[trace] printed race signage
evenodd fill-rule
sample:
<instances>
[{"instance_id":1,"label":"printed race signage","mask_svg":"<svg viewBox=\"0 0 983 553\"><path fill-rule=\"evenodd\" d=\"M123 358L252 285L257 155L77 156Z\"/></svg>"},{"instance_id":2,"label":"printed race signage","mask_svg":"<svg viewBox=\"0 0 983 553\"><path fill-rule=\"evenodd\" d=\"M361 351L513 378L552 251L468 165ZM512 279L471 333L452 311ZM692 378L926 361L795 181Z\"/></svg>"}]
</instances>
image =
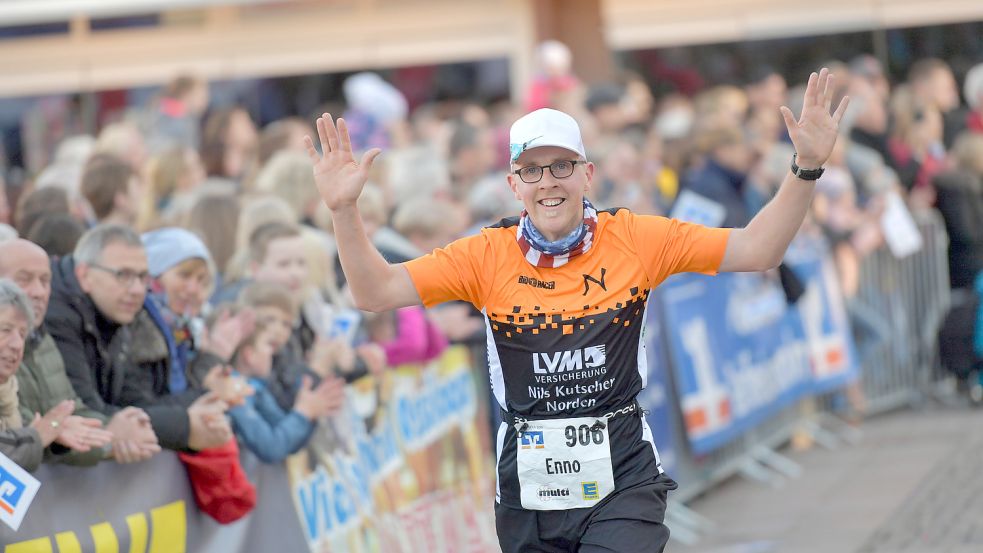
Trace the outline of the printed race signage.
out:
<instances>
[{"instance_id":1,"label":"printed race signage","mask_svg":"<svg viewBox=\"0 0 983 553\"><path fill-rule=\"evenodd\" d=\"M367 377L350 385L349 407L342 415L321 421L307 448L287 461L296 508L311 552L382 551L389 553L474 553L499 551L492 511L494 500L494 456L491 449L487 415L479 398L474 375L485 371L472 369L467 348L453 346L437 359L425 365L408 365L391 369L379 377ZM532 435L527 439L531 452L544 442Z\"/></svg>"},{"instance_id":2,"label":"printed race signage","mask_svg":"<svg viewBox=\"0 0 983 553\"><path fill-rule=\"evenodd\" d=\"M0 454L0 520L16 531L19 527L40 486L40 482L5 455Z\"/></svg>"},{"instance_id":3,"label":"printed race signage","mask_svg":"<svg viewBox=\"0 0 983 553\"><path fill-rule=\"evenodd\" d=\"M689 274L673 276L657 289L685 428L693 452L698 455L707 453L727 443L805 395L820 393L843 385L857 375L857 361L842 300L830 262L821 243L800 238L793 246L786 260L806 286L806 292L795 305L790 306L777 279L763 273L725 273L713 277Z\"/></svg>"}]
</instances>

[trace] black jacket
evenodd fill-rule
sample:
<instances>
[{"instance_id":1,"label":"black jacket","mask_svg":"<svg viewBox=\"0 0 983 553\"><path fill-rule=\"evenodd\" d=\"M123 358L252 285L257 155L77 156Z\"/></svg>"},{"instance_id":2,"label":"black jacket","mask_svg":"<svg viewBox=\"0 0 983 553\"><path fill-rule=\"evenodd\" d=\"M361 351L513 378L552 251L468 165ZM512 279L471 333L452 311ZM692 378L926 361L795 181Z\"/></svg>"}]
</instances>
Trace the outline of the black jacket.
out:
<instances>
[{"instance_id":1,"label":"black jacket","mask_svg":"<svg viewBox=\"0 0 983 553\"><path fill-rule=\"evenodd\" d=\"M136 361L138 352L148 344L134 341L133 325L119 325L104 318L87 294L83 292L74 273L75 263L71 256L52 261L52 292L45 323L64 359L68 376L77 394L86 405L109 416L127 406L134 405L143 408L149 416L154 430L162 447L178 450L187 450L190 426L186 408L201 394L195 391L173 396L163 393L156 384L163 378L166 383L167 360L162 361L163 365L141 364Z\"/></svg>"},{"instance_id":2,"label":"black jacket","mask_svg":"<svg viewBox=\"0 0 983 553\"><path fill-rule=\"evenodd\" d=\"M976 276L983 268L983 189L983 178L968 171L956 170L937 175L933 181L937 191L937 207L944 220L949 239L949 252L950 281L952 288L972 288Z\"/></svg>"}]
</instances>

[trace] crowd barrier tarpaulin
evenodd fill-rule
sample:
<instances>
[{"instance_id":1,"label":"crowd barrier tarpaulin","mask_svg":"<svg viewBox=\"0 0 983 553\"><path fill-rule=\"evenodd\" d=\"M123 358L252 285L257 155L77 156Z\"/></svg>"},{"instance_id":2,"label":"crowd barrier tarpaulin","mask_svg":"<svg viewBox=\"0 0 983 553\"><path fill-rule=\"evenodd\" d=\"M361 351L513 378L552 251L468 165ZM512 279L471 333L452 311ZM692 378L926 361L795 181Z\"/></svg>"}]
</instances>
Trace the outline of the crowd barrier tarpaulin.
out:
<instances>
[{"instance_id":1,"label":"crowd barrier tarpaulin","mask_svg":"<svg viewBox=\"0 0 983 553\"><path fill-rule=\"evenodd\" d=\"M676 447L677 441L676 436L675 405L673 401L669 359L662 333L661 322L659 315L657 302L650 302L645 319L644 338L648 368L646 386L639 395L639 403L645 411L645 418L648 423L664 469L670 476L674 473L680 461Z\"/></svg>"},{"instance_id":2,"label":"crowd barrier tarpaulin","mask_svg":"<svg viewBox=\"0 0 983 553\"><path fill-rule=\"evenodd\" d=\"M34 474L41 482L41 487L19 530L15 532L5 526L0 529L0 543L3 553L97 553L124 551L135 553L208 553L290 551L301 551L306 547L299 524L293 512L285 468L281 465L264 465L246 451L242 456L243 466L257 490L258 505L250 515L230 525L222 526L199 511L195 504L184 466L174 453L165 451L145 462L127 465L105 462L93 467L75 467L63 465L42 465Z\"/></svg>"},{"instance_id":3,"label":"crowd barrier tarpaulin","mask_svg":"<svg viewBox=\"0 0 983 553\"><path fill-rule=\"evenodd\" d=\"M673 276L658 289L657 299L663 311L666 335L684 426L693 454L702 455L726 444L802 397L841 386L857 374L856 357L842 299L836 284L836 274L821 241L800 237L792 247L787 261L806 286L806 293L791 307L777 279L760 273L728 273L712 276L689 274Z\"/></svg>"},{"instance_id":4,"label":"crowd barrier tarpaulin","mask_svg":"<svg viewBox=\"0 0 983 553\"><path fill-rule=\"evenodd\" d=\"M311 552L461 553L498 552L493 515L494 489L494 456L491 451L483 400L479 397L468 349L454 346L436 360L425 365L397 367L380 376L365 378L351 385L348 406L345 413L322 423L306 449L287 460L296 507Z\"/></svg>"},{"instance_id":5,"label":"crowd barrier tarpaulin","mask_svg":"<svg viewBox=\"0 0 983 553\"><path fill-rule=\"evenodd\" d=\"M797 312L803 323L810 351L810 365L812 372L812 394L821 394L841 387L860 376L860 362L853 336L844 298L841 290L835 265L830 255L825 240L802 235L791 244L784 260L805 283L807 292L797 304Z\"/></svg>"}]
</instances>

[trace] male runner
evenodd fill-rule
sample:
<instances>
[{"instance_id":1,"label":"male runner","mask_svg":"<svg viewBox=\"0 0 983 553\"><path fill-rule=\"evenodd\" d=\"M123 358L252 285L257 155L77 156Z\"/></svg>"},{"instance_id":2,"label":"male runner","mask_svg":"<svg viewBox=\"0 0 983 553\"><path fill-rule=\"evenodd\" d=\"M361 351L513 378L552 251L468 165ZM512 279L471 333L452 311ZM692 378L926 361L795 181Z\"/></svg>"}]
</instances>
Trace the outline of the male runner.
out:
<instances>
[{"instance_id":1,"label":"male runner","mask_svg":"<svg viewBox=\"0 0 983 553\"><path fill-rule=\"evenodd\" d=\"M787 107L780 108L797 154L776 197L743 229L715 229L655 216L636 215L622 209L597 212L587 199L596 169L586 156L577 124L569 115L544 108L516 120L510 131L511 172L507 183L525 208L521 214L410 262L388 265L368 239L355 205L379 149L370 150L356 163L345 122L325 114L316 121L323 155L318 154L310 137L306 141L320 195L331 210L342 266L359 308L377 312L422 303L428 307L449 300L468 300L485 314L492 389L506 420L497 434L498 472L496 524L503 552L662 552L670 534L663 524L667 493L676 484L663 473L656 449L635 397L646 384L646 363L642 331L650 290L677 272L762 271L777 266L805 216L817 178L834 145L847 99L830 116L832 77L825 68L810 76L799 121Z\"/></svg>"}]
</instances>

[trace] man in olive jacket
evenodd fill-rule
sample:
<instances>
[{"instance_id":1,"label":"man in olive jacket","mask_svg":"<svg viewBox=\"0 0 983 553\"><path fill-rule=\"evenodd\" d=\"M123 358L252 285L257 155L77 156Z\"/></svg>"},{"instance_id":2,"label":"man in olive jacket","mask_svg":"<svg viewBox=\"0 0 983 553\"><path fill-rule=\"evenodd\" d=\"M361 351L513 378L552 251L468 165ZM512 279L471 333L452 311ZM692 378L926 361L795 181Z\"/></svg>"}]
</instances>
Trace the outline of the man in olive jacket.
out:
<instances>
[{"instance_id":1,"label":"man in olive jacket","mask_svg":"<svg viewBox=\"0 0 983 553\"><path fill-rule=\"evenodd\" d=\"M47 312L51 289L51 274L48 256L44 250L29 241L18 239L0 244L0 277L10 278L25 291L31 302L34 313L34 328L26 341L23 358L17 373L19 409L23 420L31 420L35 413L45 413L67 399L75 404L72 415L99 420L113 435L112 443L103 448L93 448L84 452L70 449L54 442L44 450L44 461L86 466L93 465L110 456L119 462L132 462L147 459L160 449L146 413L135 407L126 408L109 417L85 405L73 389L66 373L64 360L54 341L44 326L44 317Z\"/></svg>"}]
</instances>

